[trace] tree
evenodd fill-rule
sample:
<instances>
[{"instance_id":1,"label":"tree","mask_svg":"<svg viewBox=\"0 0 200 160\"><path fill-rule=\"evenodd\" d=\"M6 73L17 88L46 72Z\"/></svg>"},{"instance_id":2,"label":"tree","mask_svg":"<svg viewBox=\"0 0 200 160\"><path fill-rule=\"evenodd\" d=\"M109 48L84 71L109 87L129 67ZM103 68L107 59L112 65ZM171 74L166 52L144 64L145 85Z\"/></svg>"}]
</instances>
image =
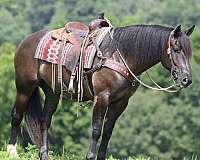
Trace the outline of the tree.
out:
<instances>
[{"instance_id":1,"label":"tree","mask_svg":"<svg viewBox=\"0 0 200 160\"><path fill-rule=\"evenodd\" d=\"M143 16L142 20L146 23L157 23L170 25L175 26L179 24L185 25L189 26L193 24L197 24L199 23L200 13L198 12L200 5L198 1L193 0L189 1L185 0L179 1L167 0L169 1L153 1L151 2L152 4L148 6L146 4L146 8L142 9L149 14L143 14Z\"/></svg>"},{"instance_id":2,"label":"tree","mask_svg":"<svg viewBox=\"0 0 200 160\"><path fill-rule=\"evenodd\" d=\"M14 79L13 60L15 49L15 45L14 45L11 43L5 43L0 46L0 85L0 96L1 94L0 101L1 110L0 113L0 128L1 132L0 137L0 146L2 146L5 144L5 140L7 140L9 135L8 132L10 128L10 113L12 106L14 102L15 96L15 88Z\"/></svg>"},{"instance_id":3,"label":"tree","mask_svg":"<svg viewBox=\"0 0 200 160\"><path fill-rule=\"evenodd\" d=\"M35 32L42 29L48 24L49 24L54 13L54 7L55 1L51 0L29 0L30 5L27 6L26 11L26 19L29 23L31 26L31 31L34 32ZM64 11L63 9L62 11Z\"/></svg>"},{"instance_id":4,"label":"tree","mask_svg":"<svg viewBox=\"0 0 200 160\"><path fill-rule=\"evenodd\" d=\"M5 8L0 7L1 8L0 13L0 44L2 44L4 42L12 42L16 44L20 42L30 31L30 26L28 22L26 22L22 14L18 14L14 15Z\"/></svg>"}]
</instances>

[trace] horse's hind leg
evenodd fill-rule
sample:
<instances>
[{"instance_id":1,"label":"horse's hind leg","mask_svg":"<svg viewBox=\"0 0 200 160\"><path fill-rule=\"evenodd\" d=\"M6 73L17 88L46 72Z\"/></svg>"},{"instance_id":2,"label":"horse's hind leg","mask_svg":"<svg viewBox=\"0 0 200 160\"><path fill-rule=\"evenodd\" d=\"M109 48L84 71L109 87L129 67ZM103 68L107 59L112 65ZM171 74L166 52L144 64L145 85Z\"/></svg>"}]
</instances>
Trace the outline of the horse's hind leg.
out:
<instances>
[{"instance_id":1,"label":"horse's hind leg","mask_svg":"<svg viewBox=\"0 0 200 160\"><path fill-rule=\"evenodd\" d=\"M29 92L24 93L17 91L16 99L14 105L12 109L11 116L12 117L11 124L11 133L10 137L9 144L7 147L7 152L8 150L9 155L13 156L17 156L16 146L15 146L17 138L17 134L20 128L20 125L23 118L23 114L25 110L30 97L32 92L32 90Z\"/></svg>"},{"instance_id":2,"label":"horse's hind leg","mask_svg":"<svg viewBox=\"0 0 200 160\"><path fill-rule=\"evenodd\" d=\"M90 145L89 150L86 157L87 160L95 160L96 158L96 148L99 137L100 138L102 127L103 122L105 114L108 104L109 97L107 93L102 92L102 93L95 97L93 112L92 123L92 134L91 141Z\"/></svg>"},{"instance_id":3,"label":"horse's hind leg","mask_svg":"<svg viewBox=\"0 0 200 160\"><path fill-rule=\"evenodd\" d=\"M115 125L115 123L118 118L127 106L128 102L128 98L127 100L123 99L124 100L118 101L116 102L110 105L109 104L108 110L106 114L104 125L102 136L102 140L100 145L98 153L97 160L104 160L106 159L106 155L108 143L110 139L113 129Z\"/></svg>"},{"instance_id":4,"label":"horse's hind leg","mask_svg":"<svg viewBox=\"0 0 200 160\"><path fill-rule=\"evenodd\" d=\"M56 111L59 100L59 95L55 94L50 88L43 84L42 88L44 92L46 97L45 100L44 108L42 112L42 137L43 141L42 145L40 149L40 159L43 160L48 160L48 130L50 127L52 116L55 111Z\"/></svg>"}]
</instances>

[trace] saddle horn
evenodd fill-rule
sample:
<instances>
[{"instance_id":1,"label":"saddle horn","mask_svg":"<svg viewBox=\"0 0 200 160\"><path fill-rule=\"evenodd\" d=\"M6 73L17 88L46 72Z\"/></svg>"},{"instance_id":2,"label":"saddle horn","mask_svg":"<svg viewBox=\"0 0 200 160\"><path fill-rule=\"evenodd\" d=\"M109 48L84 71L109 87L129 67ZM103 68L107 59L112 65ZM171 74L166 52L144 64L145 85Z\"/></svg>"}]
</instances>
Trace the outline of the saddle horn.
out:
<instances>
[{"instance_id":1,"label":"saddle horn","mask_svg":"<svg viewBox=\"0 0 200 160\"><path fill-rule=\"evenodd\" d=\"M105 16L104 12L103 11L102 13L98 13L98 18L101 19L105 19L104 15Z\"/></svg>"}]
</instances>

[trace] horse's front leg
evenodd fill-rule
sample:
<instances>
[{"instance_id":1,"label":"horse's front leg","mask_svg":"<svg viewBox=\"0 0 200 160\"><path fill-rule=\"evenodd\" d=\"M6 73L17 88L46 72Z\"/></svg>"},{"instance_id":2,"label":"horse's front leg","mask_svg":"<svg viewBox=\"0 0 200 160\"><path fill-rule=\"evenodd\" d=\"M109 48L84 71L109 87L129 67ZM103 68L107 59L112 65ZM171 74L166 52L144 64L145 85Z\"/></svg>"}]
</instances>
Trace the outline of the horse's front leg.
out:
<instances>
[{"instance_id":1,"label":"horse's front leg","mask_svg":"<svg viewBox=\"0 0 200 160\"><path fill-rule=\"evenodd\" d=\"M108 100L109 94L107 92L103 92L99 94L97 95L99 96L95 96L93 112L92 123L92 133L90 145L89 150L86 157L87 160L95 160L96 158L97 153L96 150L98 139L99 139L101 134L102 126L104 119L106 111L108 104Z\"/></svg>"},{"instance_id":2,"label":"horse's front leg","mask_svg":"<svg viewBox=\"0 0 200 160\"><path fill-rule=\"evenodd\" d=\"M98 153L97 160L105 160L106 158L107 147L112 133L113 129L115 125L115 123L118 118L127 106L128 102L128 99L124 98L126 99L124 99L117 101L116 102L109 105L108 110L106 114L104 125L102 137L102 140L99 149Z\"/></svg>"},{"instance_id":3,"label":"horse's front leg","mask_svg":"<svg viewBox=\"0 0 200 160\"><path fill-rule=\"evenodd\" d=\"M44 108L42 114L42 138L43 140L42 145L40 149L40 160L48 160L48 130L50 127L52 116L55 111L56 111L59 100L59 95L54 94L52 90L48 88L45 88L43 87L44 92L46 97L45 100Z\"/></svg>"}]
</instances>

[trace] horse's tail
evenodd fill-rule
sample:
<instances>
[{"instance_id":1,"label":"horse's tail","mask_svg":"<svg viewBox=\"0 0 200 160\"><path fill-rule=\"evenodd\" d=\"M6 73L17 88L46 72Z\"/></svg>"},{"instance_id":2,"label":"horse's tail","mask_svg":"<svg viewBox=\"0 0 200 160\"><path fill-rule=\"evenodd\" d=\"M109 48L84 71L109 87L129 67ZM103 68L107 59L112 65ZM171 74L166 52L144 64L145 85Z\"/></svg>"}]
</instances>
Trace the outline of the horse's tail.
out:
<instances>
[{"instance_id":1,"label":"horse's tail","mask_svg":"<svg viewBox=\"0 0 200 160\"><path fill-rule=\"evenodd\" d=\"M33 143L39 147L41 147L42 141L41 123L42 109L41 98L39 92L39 88L36 88L32 94L32 95L29 101L26 112L25 113L25 126L31 139Z\"/></svg>"}]
</instances>

